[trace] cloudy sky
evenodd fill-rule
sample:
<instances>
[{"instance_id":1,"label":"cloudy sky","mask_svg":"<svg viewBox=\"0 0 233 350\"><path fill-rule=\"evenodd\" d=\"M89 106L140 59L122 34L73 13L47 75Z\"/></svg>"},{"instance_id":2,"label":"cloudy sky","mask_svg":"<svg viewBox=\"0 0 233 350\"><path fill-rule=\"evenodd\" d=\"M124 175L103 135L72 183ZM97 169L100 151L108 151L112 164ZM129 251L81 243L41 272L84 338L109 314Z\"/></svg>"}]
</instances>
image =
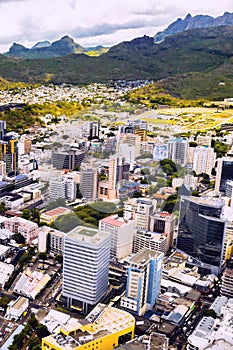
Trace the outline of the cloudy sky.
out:
<instances>
[{"instance_id":1,"label":"cloudy sky","mask_svg":"<svg viewBox=\"0 0 233 350\"><path fill-rule=\"evenodd\" d=\"M226 11L233 12L233 5L232 0L131 0L0 0L0 52L6 52L14 41L29 47L33 46L36 42L46 40L54 41L65 35L73 37L75 41L84 46L92 46L100 44L108 46L146 34L152 36L160 30L165 29L168 25L179 17L184 18L188 12L193 15L200 14L208 14L215 17L221 15Z\"/></svg>"}]
</instances>

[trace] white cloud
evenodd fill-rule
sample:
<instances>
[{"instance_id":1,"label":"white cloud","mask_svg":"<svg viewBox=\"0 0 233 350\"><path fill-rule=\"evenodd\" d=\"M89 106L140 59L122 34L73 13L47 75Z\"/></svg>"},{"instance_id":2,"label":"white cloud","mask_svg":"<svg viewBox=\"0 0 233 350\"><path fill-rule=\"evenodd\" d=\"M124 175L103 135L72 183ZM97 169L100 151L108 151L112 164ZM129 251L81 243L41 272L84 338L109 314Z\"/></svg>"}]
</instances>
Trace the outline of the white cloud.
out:
<instances>
[{"instance_id":1,"label":"white cloud","mask_svg":"<svg viewBox=\"0 0 233 350\"><path fill-rule=\"evenodd\" d=\"M6 51L14 41L27 46L32 46L36 41L47 40L53 41L66 34L71 36L78 42L83 45L95 45L99 44L112 45L124 40L129 40L140 35L154 35L156 32L165 28L178 17L184 17L187 13L196 14L209 14L215 16L221 15L225 11L231 11L232 0L222 0L220 3L215 0L176 0L143 0L38 0L0 0L0 11L1 15L0 30L0 51Z\"/></svg>"}]
</instances>

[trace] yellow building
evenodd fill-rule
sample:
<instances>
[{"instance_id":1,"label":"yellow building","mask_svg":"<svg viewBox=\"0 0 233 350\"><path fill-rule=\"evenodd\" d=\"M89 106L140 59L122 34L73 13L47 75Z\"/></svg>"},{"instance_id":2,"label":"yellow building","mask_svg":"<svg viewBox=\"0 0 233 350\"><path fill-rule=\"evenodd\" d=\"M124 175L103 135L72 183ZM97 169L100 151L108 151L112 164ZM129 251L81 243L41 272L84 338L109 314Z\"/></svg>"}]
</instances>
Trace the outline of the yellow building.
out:
<instances>
[{"instance_id":1,"label":"yellow building","mask_svg":"<svg viewBox=\"0 0 233 350\"><path fill-rule=\"evenodd\" d=\"M60 333L55 335L54 334L42 339L42 350L112 350L120 344L133 339L134 337L135 320L133 316L127 312L113 307L100 304L98 304L86 318L85 320L79 320L78 322L70 323L60 326Z\"/></svg>"}]
</instances>

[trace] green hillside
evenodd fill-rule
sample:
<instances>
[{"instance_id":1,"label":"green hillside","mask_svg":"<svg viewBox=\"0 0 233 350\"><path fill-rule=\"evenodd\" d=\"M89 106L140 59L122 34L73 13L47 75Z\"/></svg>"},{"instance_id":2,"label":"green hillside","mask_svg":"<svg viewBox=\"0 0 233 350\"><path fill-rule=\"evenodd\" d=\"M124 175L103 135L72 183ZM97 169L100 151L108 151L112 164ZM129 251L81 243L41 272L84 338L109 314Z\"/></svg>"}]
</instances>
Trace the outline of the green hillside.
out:
<instances>
[{"instance_id":1,"label":"green hillside","mask_svg":"<svg viewBox=\"0 0 233 350\"><path fill-rule=\"evenodd\" d=\"M82 54L74 54L58 58L36 59L17 59L0 56L0 76L9 81L19 81L27 83L40 83L44 82L82 84L93 82L106 82L113 79L131 80L136 79L152 79L159 82L166 92L185 99L194 98L209 98L214 99L232 95L232 89L233 79L231 74L233 58L233 27L219 27L213 28L195 29L168 37L160 44L155 44L153 38L145 37L135 39L129 42L124 42L111 48L108 52L98 57L92 57ZM223 81L225 85L218 84Z\"/></svg>"}]
</instances>

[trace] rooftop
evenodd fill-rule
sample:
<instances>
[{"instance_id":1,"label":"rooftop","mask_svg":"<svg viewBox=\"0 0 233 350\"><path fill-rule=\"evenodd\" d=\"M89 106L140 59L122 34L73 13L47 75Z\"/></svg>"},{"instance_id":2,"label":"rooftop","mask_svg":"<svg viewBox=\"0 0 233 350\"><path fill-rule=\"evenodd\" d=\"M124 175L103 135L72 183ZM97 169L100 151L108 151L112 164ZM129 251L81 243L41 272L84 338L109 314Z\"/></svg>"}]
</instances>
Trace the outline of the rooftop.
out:
<instances>
[{"instance_id":1,"label":"rooftop","mask_svg":"<svg viewBox=\"0 0 233 350\"><path fill-rule=\"evenodd\" d=\"M131 263L142 264L140 263L145 263L145 262L150 260L150 258L154 258L156 259L163 255L162 253L155 251L150 249L144 248L133 256L130 260Z\"/></svg>"},{"instance_id":2,"label":"rooftop","mask_svg":"<svg viewBox=\"0 0 233 350\"><path fill-rule=\"evenodd\" d=\"M70 211L68 208L62 207L58 207L56 208L51 210L44 213L42 214L45 215L49 216L51 217L65 214Z\"/></svg>"},{"instance_id":3,"label":"rooftop","mask_svg":"<svg viewBox=\"0 0 233 350\"><path fill-rule=\"evenodd\" d=\"M120 227L126 223L124 219L122 217L118 217L118 215L111 215L113 216L109 216L99 221L102 222L103 222L103 223L118 227Z\"/></svg>"},{"instance_id":4,"label":"rooftop","mask_svg":"<svg viewBox=\"0 0 233 350\"><path fill-rule=\"evenodd\" d=\"M109 233L100 231L100 230L93 228L86 227L82 226L78 226L66 234L66 239L70 239L77 242L77 241L86 242L90 243L95 245L100 243L106 239L109 235Z\"/></svg>"}]
</instances>

